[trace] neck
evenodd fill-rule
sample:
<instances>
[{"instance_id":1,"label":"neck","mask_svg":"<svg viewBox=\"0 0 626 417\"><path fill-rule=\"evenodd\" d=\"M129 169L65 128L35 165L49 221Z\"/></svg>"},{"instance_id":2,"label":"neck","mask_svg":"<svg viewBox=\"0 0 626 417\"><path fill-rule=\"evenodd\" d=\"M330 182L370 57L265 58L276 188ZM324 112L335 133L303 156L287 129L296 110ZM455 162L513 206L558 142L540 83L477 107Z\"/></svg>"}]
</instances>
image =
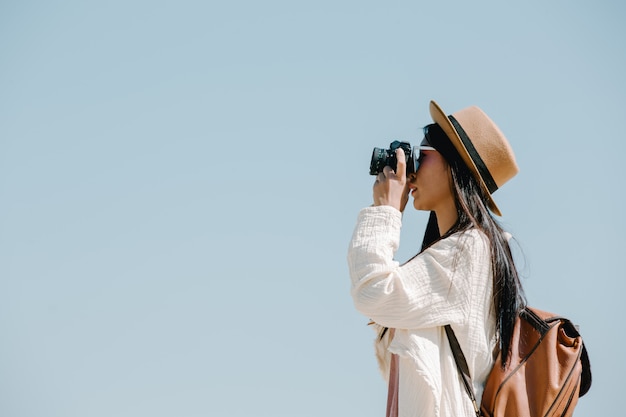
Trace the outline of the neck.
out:
<instances>
[{"instance_id":1,"label":"neck","mask_svg":"<svg viewBox=\"0 0 626 417\"><path fill-rule=\"evenodd\" d=\"M453 201L452 204L448 204L436 210L437 222L440 236L444 235L455 225L458 220L458 216L456 206Z\"/></svg>"}]
</instances>

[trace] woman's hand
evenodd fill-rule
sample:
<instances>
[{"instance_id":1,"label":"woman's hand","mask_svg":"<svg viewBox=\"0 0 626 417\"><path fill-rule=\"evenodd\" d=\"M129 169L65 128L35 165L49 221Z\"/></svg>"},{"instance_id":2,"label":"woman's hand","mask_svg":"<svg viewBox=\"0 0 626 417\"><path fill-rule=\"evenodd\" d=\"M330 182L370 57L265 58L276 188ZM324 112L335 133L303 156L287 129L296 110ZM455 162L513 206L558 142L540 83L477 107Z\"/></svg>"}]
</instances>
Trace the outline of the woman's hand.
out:
<instances>
[{"instance_id":1,"label":"woman's hand","mask_svg":"<svg viewBox=\"0 0 626 417\"><path fill-rule=\"evenodd\" d=\"M383 172L378 174L373 187L373 192L374 206L387 205L395 208L402 212L408 201L408 194L409 190L406 177L406 163L404 151L399 147L396 151L397 167L396 172L389 166L384 167Z\"/></svg>"}]
</instances>

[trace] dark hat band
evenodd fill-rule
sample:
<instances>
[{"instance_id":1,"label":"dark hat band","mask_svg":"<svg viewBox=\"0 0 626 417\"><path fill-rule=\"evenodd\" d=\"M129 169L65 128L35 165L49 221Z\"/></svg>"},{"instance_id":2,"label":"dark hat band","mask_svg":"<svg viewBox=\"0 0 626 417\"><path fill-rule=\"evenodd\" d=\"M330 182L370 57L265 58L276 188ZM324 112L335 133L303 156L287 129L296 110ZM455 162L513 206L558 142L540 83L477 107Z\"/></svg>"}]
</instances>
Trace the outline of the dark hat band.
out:
<instances>
[{"instance_id":1,"label":"dark hat band","mask_svg":"<svg viewBox=\"0 0 626 417\"><path fill-rule=\"evenodd\" d=\"M478 170L478 172L491 194L499 188L492 176L484 162L475 148L468 135L467 134L455 118L451 114L448 117L459 136L469 155Z\"/></svg>"}]
</instances>

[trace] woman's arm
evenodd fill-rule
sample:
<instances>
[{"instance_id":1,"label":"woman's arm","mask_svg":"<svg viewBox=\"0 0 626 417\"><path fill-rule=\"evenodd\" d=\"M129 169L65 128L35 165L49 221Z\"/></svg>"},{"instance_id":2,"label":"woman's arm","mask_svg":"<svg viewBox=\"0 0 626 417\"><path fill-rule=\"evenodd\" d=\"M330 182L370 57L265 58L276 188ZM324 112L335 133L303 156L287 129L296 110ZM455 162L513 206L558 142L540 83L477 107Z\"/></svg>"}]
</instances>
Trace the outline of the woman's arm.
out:
<instances>
[{"instance_id":1,"label":"woman's arm","mask_svg":"<svg viewBox=\"0 0 626 417\"><path fill-rule=\"evenodd\" d=\"M401 221L401 212L389 206L368 207L361 211L348 252L348 260L352 286L352 294L357 310L381 325L397 328L424 328L452 324L463 324L467 320L471 295L475 286L491 285L488 249L483 235L476 231L453 235L438 242L406 264L401 265L392 258L399 244Z\"/></svg>"}]
</instances>

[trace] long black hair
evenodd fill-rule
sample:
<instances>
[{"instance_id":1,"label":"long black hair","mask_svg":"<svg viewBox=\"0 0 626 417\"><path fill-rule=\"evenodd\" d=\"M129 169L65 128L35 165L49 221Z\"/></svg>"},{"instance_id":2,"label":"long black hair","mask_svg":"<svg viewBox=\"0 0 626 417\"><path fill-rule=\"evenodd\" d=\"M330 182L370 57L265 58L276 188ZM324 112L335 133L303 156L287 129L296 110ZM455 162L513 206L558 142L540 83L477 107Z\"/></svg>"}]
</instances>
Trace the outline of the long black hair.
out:
<instances>
[{"instance_id":1,"label":"long black hair","mask_svg":"<svg viewBox=\"0 0 626 417\"><path fill-rule=\"evenodd\" d=\"M496 330L498 334L503 367L507 362L510 350L510 345L516 318L526 302L523 290L507 238L502 228L493 216L486 204L488 200L486 193L460 156L458 152L439 125L433 124L424 127L425 138L436 150L440 152L449 165L452 179L452 188L455 198L458 220L444 236L440 236L435 212L431 212L422 245L422 251L437 241L452 234L474 228L478 229L486 235L490 243L490 254L493 277L493 302L496 318Z\"/></svg>"}]
</instances>

